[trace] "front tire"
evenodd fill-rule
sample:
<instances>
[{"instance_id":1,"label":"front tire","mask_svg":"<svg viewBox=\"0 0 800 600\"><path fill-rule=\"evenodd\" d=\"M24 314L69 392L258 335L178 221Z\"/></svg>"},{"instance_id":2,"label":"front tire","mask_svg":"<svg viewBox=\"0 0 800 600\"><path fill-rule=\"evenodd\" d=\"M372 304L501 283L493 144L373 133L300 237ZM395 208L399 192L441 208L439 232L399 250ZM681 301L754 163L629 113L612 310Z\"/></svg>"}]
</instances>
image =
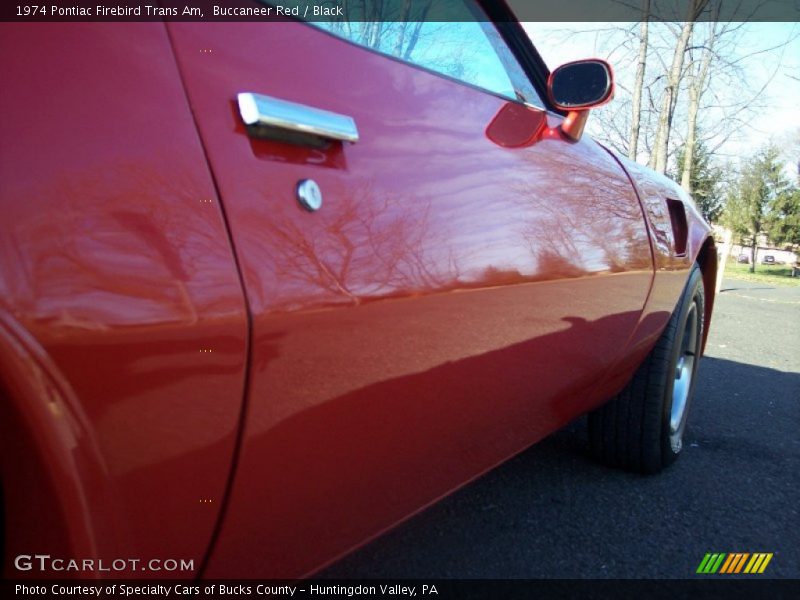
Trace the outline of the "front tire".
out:
<instances>
[{"instance_id":1,"label":"front tire","mask_svg":"<svg viewBox=\"0 0 800 600\"><path fill-rule=\"evenodd\" d=\"M626 387L611 401L589 415L589 429L590 449L605 464L644 473L655 473L674 462L681 452L688 413L694 389L703 335L705 298L701 271L696 263L692 269L682 296L666 327L658 341Z\"/></svg>"}]
</instances>

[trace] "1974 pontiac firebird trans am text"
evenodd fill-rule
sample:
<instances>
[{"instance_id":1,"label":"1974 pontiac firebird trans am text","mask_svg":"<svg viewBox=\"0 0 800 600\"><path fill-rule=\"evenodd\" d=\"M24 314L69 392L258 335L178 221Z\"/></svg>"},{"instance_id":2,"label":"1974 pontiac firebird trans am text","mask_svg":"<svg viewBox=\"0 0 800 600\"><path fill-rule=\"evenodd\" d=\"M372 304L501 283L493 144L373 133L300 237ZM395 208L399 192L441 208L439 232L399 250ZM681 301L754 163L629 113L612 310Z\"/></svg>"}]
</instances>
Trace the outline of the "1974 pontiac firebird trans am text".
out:
<instances>
[{"instance_id":1,"label":"1974 pontiac firebird trans am text","mask_svg":"<svg viewBox=\"0 0 800 600\"><path fill-rule=\"evenodd\" d=\"M98 5L94 6L20 5L16 7L16 16L67 17L184 17L205 18L205 13L198 7L185 6L181 9L174 7L163 7L145 4L138 6L108 6ZM331 7L316 5L297 6L286 6L278 4L274 6L235 7L212 5L210 16L217 17L288 17L345 19L342 5Z\"/></svg>"},{"instance_id":2,"label":"1974 pontiac firebird trans am text","mask_svg":"<svg viewBox=\"0 0 800 600\"><path fill-rule=\"evenodd\" d=\"M590 110L612 99L614 75L605 62L589 58L549 71L503 2L466 1L448 22L427 22L420 14L426 4L387 3L378 24L368 21L17 23L0 25L0 205L0 408L5 572L10 577L295 578L309 575L586 412L590 447L603 462L641 472L657 472L678 457L713 303L716 255L710 231L688 196L675 183L613 153L582 133ZM14 568L14 557L35 554L79 560L168 558L193 561L194 571L60 572Z\"/></svg>"}]
</instances>

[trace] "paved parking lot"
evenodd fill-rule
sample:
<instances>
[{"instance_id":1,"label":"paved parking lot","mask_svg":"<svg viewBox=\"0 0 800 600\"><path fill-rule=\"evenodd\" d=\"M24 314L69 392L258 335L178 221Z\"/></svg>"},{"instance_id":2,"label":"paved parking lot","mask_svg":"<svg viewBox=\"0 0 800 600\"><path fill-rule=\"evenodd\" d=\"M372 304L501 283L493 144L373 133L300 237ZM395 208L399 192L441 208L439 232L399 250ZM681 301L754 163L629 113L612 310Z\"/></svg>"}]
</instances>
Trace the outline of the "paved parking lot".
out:
<instances>
[{"instance_id":1,"label":"paved parking lot","mask_svg":"<svg viewBox=\"0 0 800 600\"><path fill-rule=\"evenodd\" d=\"M686 439L685 456L663 474L646 478L598 466L586 456L586 419L581 419L447 499L320 574L324 577L359 578L375 577L398 578L680 578L691 577L706 552L774 552L767 573L772 577L800 577L800 287L780 288L727 279L717 303L706 356L703 360Z\"/></svg>"}]
</instances>

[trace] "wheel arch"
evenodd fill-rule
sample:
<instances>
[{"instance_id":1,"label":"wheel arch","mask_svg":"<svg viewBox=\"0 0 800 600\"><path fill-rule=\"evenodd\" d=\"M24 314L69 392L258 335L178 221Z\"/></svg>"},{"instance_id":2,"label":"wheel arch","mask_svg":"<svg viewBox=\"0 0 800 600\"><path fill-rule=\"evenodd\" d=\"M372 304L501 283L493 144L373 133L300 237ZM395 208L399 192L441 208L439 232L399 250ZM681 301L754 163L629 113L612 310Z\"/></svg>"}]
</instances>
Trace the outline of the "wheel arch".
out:
<instances>
[{"instance_id":1,"label":"wheel arch","mask_svg":"<svg viewBox=\"0 0 800 600\"><path fill-rule=\"evenodd\" d=\"M92 444L73 393L43 350L29 333L6 313L0 312L0 482L3 492L3 573L15 577L25 577L25 573L14 570L14 557L20 554L49 553L53 555L91 557L97 554L95 525L98 513L90 505L89 497L92 477L102 477L102 464L97 453L92 451Z\"/></svg>"},{"instance_id":2,"label":"wheel arch","mask_svg":"<svg viewBox=\"0 0 800 600\"><path fill-rule=\"evenodd\" d=\"M713 238L710 234L703 241L697 254L695 261L700 268L703 280L705 300L704 313L704 322L701 352L704 353L706 346L712 315L716 292L716 286L718 266L717 249Z\"/></svg>"}]
</instances>

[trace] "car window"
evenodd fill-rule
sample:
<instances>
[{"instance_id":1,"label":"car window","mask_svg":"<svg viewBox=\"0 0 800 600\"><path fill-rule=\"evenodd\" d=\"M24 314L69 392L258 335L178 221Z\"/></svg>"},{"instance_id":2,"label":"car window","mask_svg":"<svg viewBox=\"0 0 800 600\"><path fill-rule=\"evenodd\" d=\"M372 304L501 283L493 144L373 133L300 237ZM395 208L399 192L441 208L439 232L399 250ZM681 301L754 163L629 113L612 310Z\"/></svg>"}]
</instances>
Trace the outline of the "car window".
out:
<instances>
[{"instance_id":1,"label":"car window","mask_svg":"<svg viewBox=\"0 0 800 600\"><path fill-rule=\"evenodd\" d=\"M527 76L496 28L488 19L474 0L386 0L382 2L346 2L343 16L323 21L310 21L310 24L349 41L510 99L541 107L545 107Z\"/></svg>"}]
</instances>

